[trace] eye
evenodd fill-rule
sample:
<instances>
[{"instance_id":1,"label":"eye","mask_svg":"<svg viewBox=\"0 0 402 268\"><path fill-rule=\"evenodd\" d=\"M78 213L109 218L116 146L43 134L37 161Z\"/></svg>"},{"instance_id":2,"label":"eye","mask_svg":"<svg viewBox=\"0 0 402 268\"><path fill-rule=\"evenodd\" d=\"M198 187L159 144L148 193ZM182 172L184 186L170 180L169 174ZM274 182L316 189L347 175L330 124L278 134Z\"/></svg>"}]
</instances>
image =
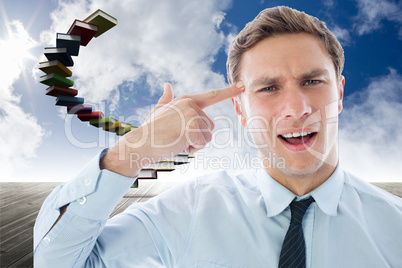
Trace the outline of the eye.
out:
<instances>
[{"instance_id":1,"label":"eye","mask_svg":"<svg viewBox=\"0 0 402 268\"><path fill-rule=\"evenodd\" d=\"M303 84L306 85L314 85L320 83L320 81L318 80L308 80Z\"/></svg>"},{"instance_id":2,"label":"eye","mask_svg":"<svg viewBox=\"0 0 402 268\"><path fill-rule=\"evenodd\" d=\"M268 87L263 88L259 91L262 91L265 92L263 91L268 92L276 90L276 87L274 86L270 86Z\"/></svg>"}]
</instances>

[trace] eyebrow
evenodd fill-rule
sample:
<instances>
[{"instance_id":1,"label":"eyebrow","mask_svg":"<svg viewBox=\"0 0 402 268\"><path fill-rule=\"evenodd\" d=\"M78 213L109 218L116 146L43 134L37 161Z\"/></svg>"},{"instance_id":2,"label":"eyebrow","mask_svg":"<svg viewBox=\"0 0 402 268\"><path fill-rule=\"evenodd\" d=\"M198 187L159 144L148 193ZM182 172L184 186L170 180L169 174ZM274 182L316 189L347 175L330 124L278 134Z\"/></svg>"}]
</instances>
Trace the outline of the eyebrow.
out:
<instances>
[{"instance_id":1,"label":"eyebrow","mask_svg":"<svg viewBox=\"0 0 402 268\"><path fill-rule=\"evenodd\" d=\"M280 83L282 79L279 77L271 77L267 76L255 80L251 82L250 87L253 88ZM309 80L317 77L321 77L323 76L328 78L329 74L328 70L324 69L314 69L312 70L302 74L299 79L300 80Z\"/></svg>"},{"instance_id":2,"label":"eyebrow","mask_svg":"<svg viewBox=\"0 0 402 268\"><path fill-rule=\"evenodd\" d=\"M270 85L272 84L276 84L280 82L282 80L278 77L273 77L265 76L267 77L260 78L253 81L252 82L250 85L251 88L256 88L262 86Z\"/></svg>"},{"instance_id":3,"label":"eyebrow","mask_svg":"<svg viewBox=\"0 0 402 268\"><path fill-rule=\"evenodd\" d=\"M323 77L321 76L328 77L329 75L329 74L328 70L324 69L315 69L301 75L300 80L307 80L318 77Z\"/></svg>"}]
</instances>

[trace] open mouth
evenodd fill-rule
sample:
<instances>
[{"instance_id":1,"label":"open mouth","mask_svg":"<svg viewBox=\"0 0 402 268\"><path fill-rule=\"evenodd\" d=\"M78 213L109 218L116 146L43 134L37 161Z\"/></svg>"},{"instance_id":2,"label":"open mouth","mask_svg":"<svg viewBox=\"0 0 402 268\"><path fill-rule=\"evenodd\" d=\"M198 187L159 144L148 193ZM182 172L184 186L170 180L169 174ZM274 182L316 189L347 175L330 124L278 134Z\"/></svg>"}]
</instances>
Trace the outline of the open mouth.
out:
<instances>
[{"instance_id":1,"label":"open mouth","mask_svg":"<svg viewBox=\"0 0 402 268\"><path fill-rule=\"evenodd\" d=\"M316 132L291 132L293 133L288 133L281 135L277 136L280 138L285 142L292 145L296 145L309 143L315 136L318 133Z\"/></svg>"}]
</instances>

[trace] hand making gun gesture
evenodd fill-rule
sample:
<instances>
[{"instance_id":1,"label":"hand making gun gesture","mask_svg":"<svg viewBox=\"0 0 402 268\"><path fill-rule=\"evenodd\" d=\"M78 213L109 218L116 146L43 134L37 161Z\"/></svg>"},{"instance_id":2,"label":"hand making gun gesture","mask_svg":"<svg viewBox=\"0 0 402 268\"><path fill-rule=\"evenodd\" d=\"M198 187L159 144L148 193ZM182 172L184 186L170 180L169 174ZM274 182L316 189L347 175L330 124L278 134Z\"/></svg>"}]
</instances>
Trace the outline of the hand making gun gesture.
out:
<instances>
[{"instance_id":1,"label":"hand making gun gesture","mask_svg":"<svg viewBox=\"0 0 402 268\"><path fill-rule=\"evenodd\" d=\"M101 165L101 169L107 169L116 173L129 177L134 177L138 174L142 167L151 162L155 162L159 161L165 157L171 157L185 150L189 153L193 153L205 147L212 138L212 131L214 128L214 123L205 113L203 109L217 103L236 96L244 91L244 84L240 82L228 87L192 95L184 95L174 98L173 90L170 84L166 83L164 89L164 93L160 98L156 106L149 114L145 123L140 127L133 130L122 137L108 152L105 156Z\"/></svg>"}]
</instances>

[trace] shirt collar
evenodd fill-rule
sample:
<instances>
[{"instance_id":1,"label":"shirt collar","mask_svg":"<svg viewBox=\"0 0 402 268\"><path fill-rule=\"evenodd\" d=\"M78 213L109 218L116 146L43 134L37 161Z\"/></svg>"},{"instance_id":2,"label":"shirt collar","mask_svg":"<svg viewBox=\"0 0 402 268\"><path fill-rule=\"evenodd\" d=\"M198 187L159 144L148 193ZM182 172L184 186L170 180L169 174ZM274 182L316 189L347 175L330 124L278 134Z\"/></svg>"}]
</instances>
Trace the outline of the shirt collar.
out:
<instances>
[{"instance_id":1,"label":"shirt collar","mask_svg":"<svg viewBox=\"0 0 402 268\"><path fill-rule=\"evenodd\" d=\"M281 213L290 203L295 197L295 194L279 183L268 174L265 169L261 169L263 168L257 170L256 174L257 178L256 179L265 203L267 211L267 216L270 217L275 216Z\"/></svg>"},{"instance_id":2,"label":"shirt collar","mask_svg":"<svg viewBox=\"0 0 402 268\"><path fill-rule=\"evenodd\" d=\"M270 176L266 171L267 170L261 168L256 171L256 179L265 203L267 210L267 216L270 217L280 214L297 196ZM320 186L305 196L312 196L320 209L326 214L332 216L337 216L337 210L344 183L344 175L342 171L338 166L330 177Z\"/></svg>"},{"instance_id":3,"label":"shirt collar","mask_svg":"<svg viewBox=\"0 0 402 268\"><path fill-rule=\"evenodd\" d=\"M333 173L325 182L310 193L310 194L315 200L320 209L326 214L330 216L337 216L337 210L343 188L345 178L344 177L344 173L338 165L338 166Z\"/></svg>"}]
</instances>

